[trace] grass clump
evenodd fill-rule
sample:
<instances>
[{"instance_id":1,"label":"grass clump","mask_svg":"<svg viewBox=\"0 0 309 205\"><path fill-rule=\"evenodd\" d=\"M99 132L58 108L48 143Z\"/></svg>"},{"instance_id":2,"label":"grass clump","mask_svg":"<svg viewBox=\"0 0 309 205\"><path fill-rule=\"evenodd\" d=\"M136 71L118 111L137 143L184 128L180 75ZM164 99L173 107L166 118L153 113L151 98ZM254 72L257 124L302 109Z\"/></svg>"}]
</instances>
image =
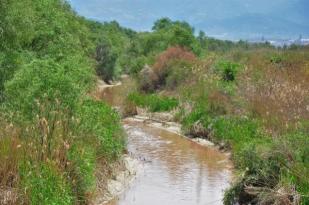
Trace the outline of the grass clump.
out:
<instances>
[{"instance_id":1,"label":"grass clump","mask_svg":"<svg viewBox=\"0 0 309 205\"><path fill-rule=\"evenodd\" d=\"M132 93L128 96L128 100L132 102L137 106L141 106L140 107L149 109L149 111L153 112L157 112L170 111L176 108L179 104L177 99L173 98L160 96L155 94L146 94Z\"/></svg>"},{"instance_id":2,"label":"grass clump","mask_svg":"<svg viewBox=\"0 0 309 205\"><path fill-rule=\"evenodd\" d=\"M86 203L87 199L91 198L91 196L95 190L96 184L95 170L96 168L96 156L95 152L92 147L88 146L83 146L76 143L70 149L68 153L69 170L69 174L71 179L75 181L72 182L73 186L73 191L76 197L79 202Z\"/></svg>"},{"instance_id":3,"label":"grass clump","mask_svg":"<svg viewBox=\"0 0 309 205\"><path fill-rule=\"evenodd\" d=\"M44 163L35 165L28 162L22 162L25 163L21 165L20 172L21 181L20 181L22 189L27 197L28 202L27 203L35 205L44 204L65 205L69 205L73 204L74 200L71 188L59 171L51 164Z\"/></svg>"}]
</instances>

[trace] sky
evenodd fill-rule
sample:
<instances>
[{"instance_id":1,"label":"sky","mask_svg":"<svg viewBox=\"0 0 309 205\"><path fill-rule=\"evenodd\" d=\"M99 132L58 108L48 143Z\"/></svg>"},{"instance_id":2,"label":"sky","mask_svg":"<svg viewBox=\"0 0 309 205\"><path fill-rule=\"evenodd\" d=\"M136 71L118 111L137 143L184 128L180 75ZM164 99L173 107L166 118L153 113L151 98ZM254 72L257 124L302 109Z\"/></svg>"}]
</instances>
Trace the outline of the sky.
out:
<instances>
[{"instance_id":1,"label":"sky","mask_svg":"<svg viewBox=\"0 0 309 205\"><path fill-rule=\"evenodd\" d=\"M234 40L243 39L245 40L261 38L263 35L266 39L279 38L298 38L299 34L308 39L309 35L309 0L69 0L73 8L82 16L99 21L109 21L116 20L123 26L139 31L150 31L154 21L163 17L168 17L174 20L183 20L188 22L195 27L196 31L203 30L207 35L223 39L230 39Z\"/></svg>"}]
</instances>

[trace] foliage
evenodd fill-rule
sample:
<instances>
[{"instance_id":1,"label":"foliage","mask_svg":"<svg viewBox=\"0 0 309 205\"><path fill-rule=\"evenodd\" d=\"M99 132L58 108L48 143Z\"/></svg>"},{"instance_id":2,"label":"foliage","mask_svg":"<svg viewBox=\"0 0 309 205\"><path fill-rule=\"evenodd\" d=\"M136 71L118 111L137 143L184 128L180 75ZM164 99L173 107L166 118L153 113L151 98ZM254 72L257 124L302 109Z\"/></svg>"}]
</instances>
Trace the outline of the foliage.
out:
<instances>
[{"instance_id":1,"label":"foliage","mask_svg":"<svg viewBox=\"0 0 309 205\"><path fill-rule=\"evenodd\" d=\"M154 65L153 64L153 69L157 76L158 76L158 80L163 83L171 70L169 67L169 64L173 62L178 60L192 62L196 59L194 54L181 47L171 47L169 48L158 56Z\"/></svg>"},{"instance_id":2,"label":"foliage","mask_svg":"<svg viewBox=\"0 0 309 205\"><path fill-rule=\"evenodd\" d=\"M42 112L41 107L47 108L46 115L50 112L59 109L64 110L68 108L73 109L82 92L85 91L87 85L83 85L80 81L75 80L71 75L76 77L75 73L80 71L77 69L71 71L64 66L58 64L51 60L36 60L27 65L16 73L13 79L7 82L5 86L6 90L5 94L8 102L8 107L13 111L21 114L22 119L34 119L34 117ZM92 78L91 73L88 73L88 78Z\"/></svg>"},{"instance_id":3,"label":"foliage","mask_svg":"<svg viewBox=\"0 0 309 205\"><path fill-rule=\"evenodd\" d=\"M0 101L1 105L0 128L1 132L0 141L0 178L0 186L8 190L13 190L12 204L80 204L88 202L93 195L94 189L96 183L95 170L98 159L105 159L108 164L117 159L122 152L124 145L119 119L112 109L100 103L89 100L85 97L94 86L96 77L94 67L98 64L105 72L106 78L113 78L116 74L118 57L130 39L135 33L123 28L114 22L103 24L86 20L75 13L66 1L58 0L31 0L20 1L14 0L6 1L0 1ZM96 49L103 52L99 52L96 59Z\"/></svg>"},{"instance_id":4,"label":"foliage","mask_svg":"<svg viewBox=\"0 0 309 205\"><path fill-rule=\"evenodd\" d=\"M115 66L117 57L115 53L112 52L111 47L108 43L109 42L103 42L97 47L96 54L96 59L98 63L97 68L96 70L98 75L105 81L107 82L110 80L112 80L115 75Z\"/></svg>"},{"instance_id":5,"label":"foliage","mask_svg":"<svg viewBox=\"0 0 309 205\"><path fill-rule=\"evenodd\" d=\"M151 68L146 66L140 73L140 88L145 91L153 91L167 85L171 87L177 84L181 80L181 76L179 75L178 71L182 73L186 73L186 69L190 70L190 64L194 62L196 58L194 54L181 47L170 47L165 51L159 55L158 55L154 64Z\"/></svg>"},{"instance_id":6,"label":"foliage","mask_svg":"<svg viewBox=\"0 0 309 205\"><path fill-rule=\"evenodd\" d=\"M82 140L90 141L91 144L96 147L97 152L96 154L98 158L103 157L110 160L115 159L121 155L124 148L124 139L120 136L122 136L122 131L119 122L119 117L117 113L108 106L102 102L95 101L90 99L86 99L80 107L77 113L77 116L80 122L79 121L78 131L85 134L88 138Z\"/></svg>"},{"instance_id":7,"label":"foliage","mask_svg":"<svg viewBox=\"0 0 309 205\"><path fill-rule=\"evenodd\" d=\"M219 40L208 37L202 31L195 37L193 28L186 22L162 18L155 22L151 32L137 32L122 27L115 21L103 23L91 21L77 15L66 1L58 0L1 0L0 5L0 143L0 186L8 190L12 190L16 199L12 199L12 204L80 204L89 202L93 194L96 181L95 170L99 159L110 163L121 155L125 145L119 117L112 109L103 103L92 100L86 97L95 84L95 66L98 75L107 81L115 79L123 73L129 73L139 77L141 87L146 91L154 92L158 89L169 89L169 93L178 97L166 97L156 94L131 93L128 98L131 103L148 109L153 112L168 111L179 108L179 118L183 125L184 130L193 135L207 137L232 149L237 170L242 173L231 189L226 192L225 203L252 203L261 204L308 203L308 121L309 53L307 48L297 46L281 49L274 49L269 43L261 44L253 44L243 41L236 42ZM153 66L143 73L146 64Z\"/></svg>"}]
</instances>

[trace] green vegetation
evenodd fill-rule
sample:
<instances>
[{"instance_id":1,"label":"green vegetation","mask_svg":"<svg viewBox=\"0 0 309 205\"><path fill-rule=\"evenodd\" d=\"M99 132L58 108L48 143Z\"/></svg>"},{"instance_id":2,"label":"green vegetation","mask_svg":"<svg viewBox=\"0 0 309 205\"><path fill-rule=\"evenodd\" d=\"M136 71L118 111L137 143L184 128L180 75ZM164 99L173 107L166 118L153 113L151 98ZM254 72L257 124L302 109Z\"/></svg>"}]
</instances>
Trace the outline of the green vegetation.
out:
<instances>
[{"instance_id":1,"label":"green vegetation","mask_svg":"<svg viewBox=\"0 0 309 205\"><path fill-rule=\"evenodd\" d=\"M211 49L203 50L203 55L193 58L188 58L186 53L191 51L174 48L170 48L158 55L152 66L141 72L138 78L141 92L160 93L164 91L179 99L178 113L175 117L180 121L184 132L193 137L203 137L209 139L218 144L221 149L231 149L233 154L232 158L239 174L238 178L230 189L226 191L224 204L282 204L297 203L304 204L308 203L309 170L306 158L308 151L308 110L309 78L307 66L309 62L308 48L288 49L275 49L268 45L256 45L240 46L240 43L228 43L228 49L224 48L224 42L219 42L222 49ZM204 40L201 48L205 47L207 37L198 36ZM143 94L144 98L138 101L143 102L147 95Z\"/></svg>"},{"instance_id":2,"label":"green vegetation","mask_svg":"<svg viewBox=\"0 0 309 205\"><path fill-rule=\"evenodd\" d=\"M34 168L29 166L20 168L21 178L21 186L26 190L25 194L29 197L26 203L33 204L51 204L68 205L73 203L73 199L70 186L66 184L66 180L54 169L52 165L45 164L41 164Z\"/></svg>"},{"instance_id":3,"label":"green vegetation","mask_svg":"<svg viewBox=\"0 0 309 205\"><path fill-rule=\"evenodd\" d=\"M128 96L128 100L134 104L135 105L140 107L149 109L149 111L154 112L171 111L169 110L175 109L178 105L178 101L174 98L159 96L155 94L145 95L146 94L132 93Z\"/></svg>"},{"instance_id":4,"label":"green vegetation","mask_svg":"<svg viewBox=\"0 0 309 205\"><path fill-rule=\"evenodd\" d=\"M217 66L217 71L221 76L222 80L229 82L230 81L235 81L236 75L239 69L240 65L235 63L229 62L219 62Z\"/></svg>"},{"instance_id":5,"label":"green vegetation","mask_svg":"<svg viewBox=\"0 0 309 205\"><path fill-rule=\"evenodd\" d=\"M0 186L2 191L12 191L11 198L6 199L8 204L55 204L59 205L80 204L87 204L92 199L97 183L95 173L98 161L105 161L108 170L108 165L119 158L125 147L125 142L117 113L105 104L88 98L89 92L93 90L96 82L95 67L98 73L106 76L106 80L114 78L117 73L113 71L117 63L120 47L115 48L112 43L118 40L111 38L116 34L127 41L130 32L112 23L104 25L86 20L72 11L68 3L59 0L27 0L23 1L5 0L0 2L0 110Z\"/></svg>"},{"instance_id":6,"label":"green vegetation","mask_svg":"<svg viewBox=\"0 0 309 205\"><path fill-rule=\"evenodd\" d=\"M95 191L96 181L95 171L98 163L103 161L106 166L118 159L125 148L125 141L118 114L104 103L91 99L89 94L94 88L98 76L107 82L117 79L121 74L130 74L138 79L140 92L131 93L128 98L129 102L154 112L174 110L178 109L177 118L182 124L184 132L194 137L203 137L208 138L219 144L222 149L231 149L239 176L232 187L226 191L224 204L309 204L309 186L308 137L309 55L308 48L294 46L290 48L273 48L269 43L261 44L252 44L242 41L237 42L225 41L209 38L202 31L195 37L194 30L188 23L164 18L155 22L151 32L136 32L122 27L116 22L102 23L90 21L79 16L71 9L69 4L61 0L1 0L0 5L0 185L0 190L13 192L8 204L85 204L89 203Z\"/></svg>"}]
</instances>

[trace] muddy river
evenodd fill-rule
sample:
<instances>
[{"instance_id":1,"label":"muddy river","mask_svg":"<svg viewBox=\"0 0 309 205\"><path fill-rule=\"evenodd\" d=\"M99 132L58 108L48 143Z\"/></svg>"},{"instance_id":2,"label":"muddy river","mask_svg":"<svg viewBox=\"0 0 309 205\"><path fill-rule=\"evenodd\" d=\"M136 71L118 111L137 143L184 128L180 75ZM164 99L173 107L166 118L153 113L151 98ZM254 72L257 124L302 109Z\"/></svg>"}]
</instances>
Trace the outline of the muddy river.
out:
<instances>
[{"instance_id":1,"label":"muddy river","mask_svg":"<svg viewBox=\"0 0 309 205\"><path fill-rule=\"evenodd\" d=\"M227 154L222 153L213 147L204 147L183 137L160 128L156 128L148 124L127 119L123 119L123 125L128 135L128 151L134 157L141 160L143 167L138 173L135 179L122 195L108 205L216 205L223 204L222 199L223 199L224 191L229 185L232 175L232 165L228 158ZM129 92L125 82L122 86L112 87L105 89L102 96L110 105L120 106L121 99Z\"/></svg>"}]
</instances>

